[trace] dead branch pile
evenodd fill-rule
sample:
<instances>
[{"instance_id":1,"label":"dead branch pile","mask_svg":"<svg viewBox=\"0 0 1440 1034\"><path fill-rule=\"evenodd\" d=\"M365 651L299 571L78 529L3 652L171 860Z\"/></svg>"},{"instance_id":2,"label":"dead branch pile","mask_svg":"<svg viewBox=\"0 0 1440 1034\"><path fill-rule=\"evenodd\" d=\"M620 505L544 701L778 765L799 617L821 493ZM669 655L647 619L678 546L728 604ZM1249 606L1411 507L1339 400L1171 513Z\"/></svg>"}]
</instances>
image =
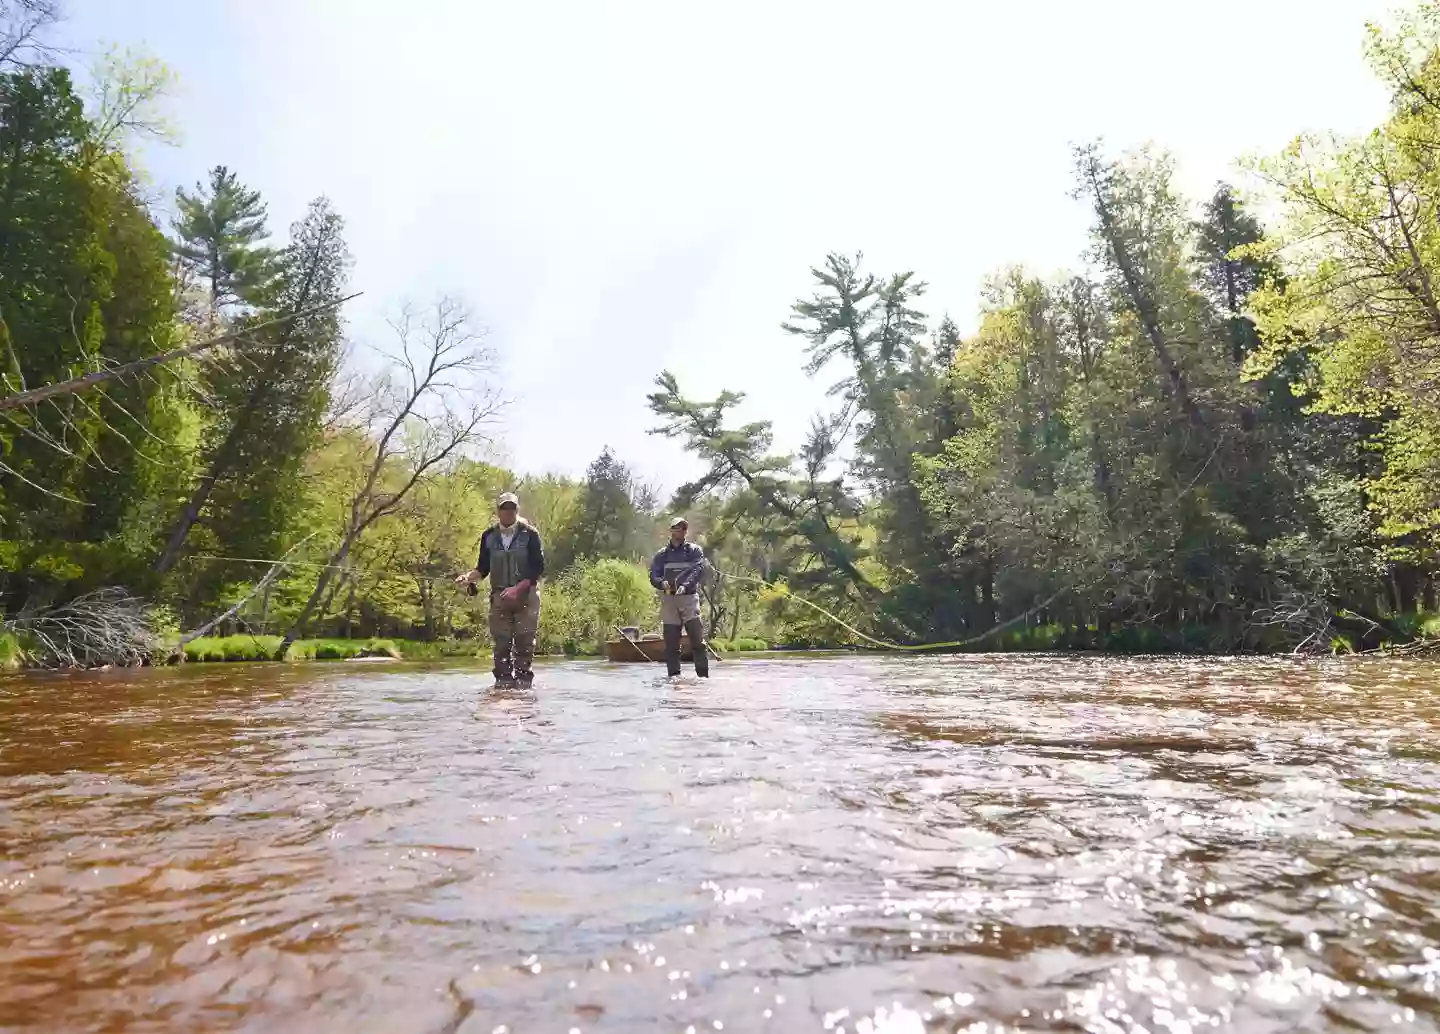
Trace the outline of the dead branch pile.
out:
<instances>
[{"instance_id":1,"label":"dead branch pile","mask_svg":"<svg viewBox=\"0 0 1440 1034\"><path fill-rule=\"evenodd\" d=\"M62 604L25 609L0 627L22 639L34 663L53 668L114 666L138 666L149 661L159 647L159 638L152 626L146 602L120 587L105 587L77 597Z\"/></svg>"}]
</instances>

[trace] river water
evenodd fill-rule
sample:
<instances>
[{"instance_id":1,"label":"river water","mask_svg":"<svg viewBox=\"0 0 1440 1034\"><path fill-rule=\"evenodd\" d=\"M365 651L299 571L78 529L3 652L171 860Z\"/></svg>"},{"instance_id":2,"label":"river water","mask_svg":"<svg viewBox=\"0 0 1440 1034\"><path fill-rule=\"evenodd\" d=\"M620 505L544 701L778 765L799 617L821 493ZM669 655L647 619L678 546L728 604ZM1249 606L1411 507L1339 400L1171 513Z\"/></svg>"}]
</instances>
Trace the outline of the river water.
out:
<instances>
[{"instance_id":1,"label":"river water","mask_svg":"<svg viewBox=\"0 0 1440 1034\"><path fill-rule=\"evenodd\" d=\"M241 666L0 680L0 1031L687 1032L1173 1031L1436 1030L1440 1013L1440 667L1422 664L966 657L921 659L750 659L719 664L711 681L668 684L649 667L584 662L543 665L533 692L490 690L488 671L391 665Z\"/></svg>"}]
</instances>

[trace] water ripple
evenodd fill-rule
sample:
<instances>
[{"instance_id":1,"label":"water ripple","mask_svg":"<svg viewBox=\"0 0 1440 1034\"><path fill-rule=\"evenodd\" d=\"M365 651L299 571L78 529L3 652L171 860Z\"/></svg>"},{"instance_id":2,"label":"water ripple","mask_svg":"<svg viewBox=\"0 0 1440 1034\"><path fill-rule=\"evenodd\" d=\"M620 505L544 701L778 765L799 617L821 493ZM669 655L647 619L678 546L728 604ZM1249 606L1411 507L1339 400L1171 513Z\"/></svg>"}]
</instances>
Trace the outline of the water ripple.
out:
<instances>
[{"instance_id":1,"label":"water ripple","mask_svg":"<svg viewBox=\"0 0 1440 1034\"><path fill-rule=\"evenodd\" d=\"M678 1031L882 1032L1436 1030L1440 1017L1440 668L1410 663L955 657L920 659L759 659L721 665L710 684L667 686L648 669L592 663L548 664L534 692L493 693L480 672L451 668L243 667L0 681L0 1030L328 1030L401 1032Z\"/></svg>"}]
</instances>

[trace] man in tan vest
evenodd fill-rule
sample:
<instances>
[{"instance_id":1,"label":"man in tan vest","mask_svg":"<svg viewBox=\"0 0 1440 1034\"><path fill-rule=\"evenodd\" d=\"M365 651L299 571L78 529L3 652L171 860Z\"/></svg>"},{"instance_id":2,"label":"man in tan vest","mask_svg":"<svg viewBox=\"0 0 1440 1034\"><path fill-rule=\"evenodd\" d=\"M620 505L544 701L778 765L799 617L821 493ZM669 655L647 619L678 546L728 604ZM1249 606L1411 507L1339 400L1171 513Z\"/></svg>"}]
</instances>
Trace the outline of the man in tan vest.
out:
<instances>
[{"instance_id":1,"label":"man in tan vest","mask_svg":"<svg viewBox=\"0 0 1440 1034\"><path fill-rule=\"evenodd\" d=\"M473 594L477 592L477 584L488 577L490 582L489 630L493 640L495 685L529 687L533 680L532 664L540 611L539 582L545 567L543 548L538 530L518 514L518 497L508 492L499 496L496 522L482 534L477 567L455 580Z\"/></svg>"}]
</instances>

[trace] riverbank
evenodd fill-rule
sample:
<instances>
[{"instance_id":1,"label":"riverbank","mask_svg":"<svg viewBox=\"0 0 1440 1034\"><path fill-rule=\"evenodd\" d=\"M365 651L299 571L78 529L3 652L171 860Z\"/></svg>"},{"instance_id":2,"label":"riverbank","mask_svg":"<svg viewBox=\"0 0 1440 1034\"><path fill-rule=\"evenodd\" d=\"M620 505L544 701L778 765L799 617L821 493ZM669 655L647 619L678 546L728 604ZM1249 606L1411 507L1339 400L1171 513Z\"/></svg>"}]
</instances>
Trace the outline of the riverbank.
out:
<instances>
[{"instance_id":1,"label":"riverbank","mask_svg":"<svg viewBox=\"0 0 1440 1034\"><path fill-rule=\"evenodd\" d=\"M286 658L295 661L318 661L381 658L410 661L429 661L456 658L490 658L491 644L485 640L447 640L428 642L388 638L354 639L328 638L296 641ZM262 662L271 660L280 641L280 636L235 635L224 637L203 637L185 645L184 654L186 663L247 662ZM722 654L765 652L770 645L759 639L717 640L711 643ZM599 649L541 655L562 658L585 658L604 656Z\"/></svg>"},{"instance_id":2,"label":"riverbank","mask_svg":"<svg viewBox=\"0 0 1440 1034\"><path fill-rule=\"evenodd\" d=\"M453 658L489 658L490 644L479 640L428 642L386 638L355 639L321 638L295 641L287 655L287 660L296 662L389 659L399 661L432 661ZM222 637L203 637L187 643L182 650L184 663L271 662L281 640L278 635L235 635ZM21 671L48 667L29 654L13 635L0 633L0 671ZM165 645L155 652L156 666L169 666L174 656L173 646Z\"/></svg>"},{"instance_id":3,"label":"riverbank","mask_svg":"<svg viewBox=\"0 0 1440 1034\"><path fill-rule=\"evenodd\" d=\"M365 639L324 638L297 640L288 651L286 662L342 661L377 659L419 662L453 659L489 660L492 651L488 640L458 640L424 641L377 637ZM183 649L183 663L270 663L281 640L280 635L242 635L203 637L187 643ZM35 663L13 636L0 633L0 670L17 671L46 666ZM722 640L711 641L722 655L768 652L770 645L759 639ZM559 658L592 658L604 656L599 649L541 655ZM161 666L171 663L173 648L166 647L156 652Z\"/></svg>"},{"instance_id":4,"label":"riverbank","mask_svg":"<svg viewBox=\"0 0 1440 1034\"><path fill-rule=\"evenodd\" d=\"M396 660L426 660L478 656L482 645L475 641L415 642L387 638L353 639L325 638L295 641L286 658L295 661L316 661L385 658ZM224 637L203 637L187 643L183 650L185 663L254 662L271 660L282 639L274 635L233 635Z\"/></svg>"},{"instance_id":5,"label":"riverbank","mask_svg":"<svg viewBox=\"0 0 1440 1034\"><path fill-rule=\"evenodd\" d=\"M490 661L491 649L488 639L426 641L376 637L364 639L324 638L297 640L288 652L286 662L386 660L401 662L430 662L446 660ZM1049 654L1083 657L1210 657L1239 655L1173 648L1172 644L1152 642L1113 644L1108 650L1052 635L1042 635L1032 628L1027 635L997 637L989 641L934 653ZM187 643L183 650L183 664L242 663L271 663L282 637L274 635L236 635L220 637L203 637ZM863 646L811 645L771 645L760 639L711 640L711 644L722 657L779 657L883 653L891 652ZM1331 655L1440 656L1440 638L1424 634L1413 641L1363 650L1346 649L1344 643L1332 643ZM30 657L13 636L0 632L0 671L42 670L48 666ZM551 660L601 658L602 650L590 648L538 653ZM157 651L157 666L173 664L173 647Z\"/></svg>"}]
</instances>

